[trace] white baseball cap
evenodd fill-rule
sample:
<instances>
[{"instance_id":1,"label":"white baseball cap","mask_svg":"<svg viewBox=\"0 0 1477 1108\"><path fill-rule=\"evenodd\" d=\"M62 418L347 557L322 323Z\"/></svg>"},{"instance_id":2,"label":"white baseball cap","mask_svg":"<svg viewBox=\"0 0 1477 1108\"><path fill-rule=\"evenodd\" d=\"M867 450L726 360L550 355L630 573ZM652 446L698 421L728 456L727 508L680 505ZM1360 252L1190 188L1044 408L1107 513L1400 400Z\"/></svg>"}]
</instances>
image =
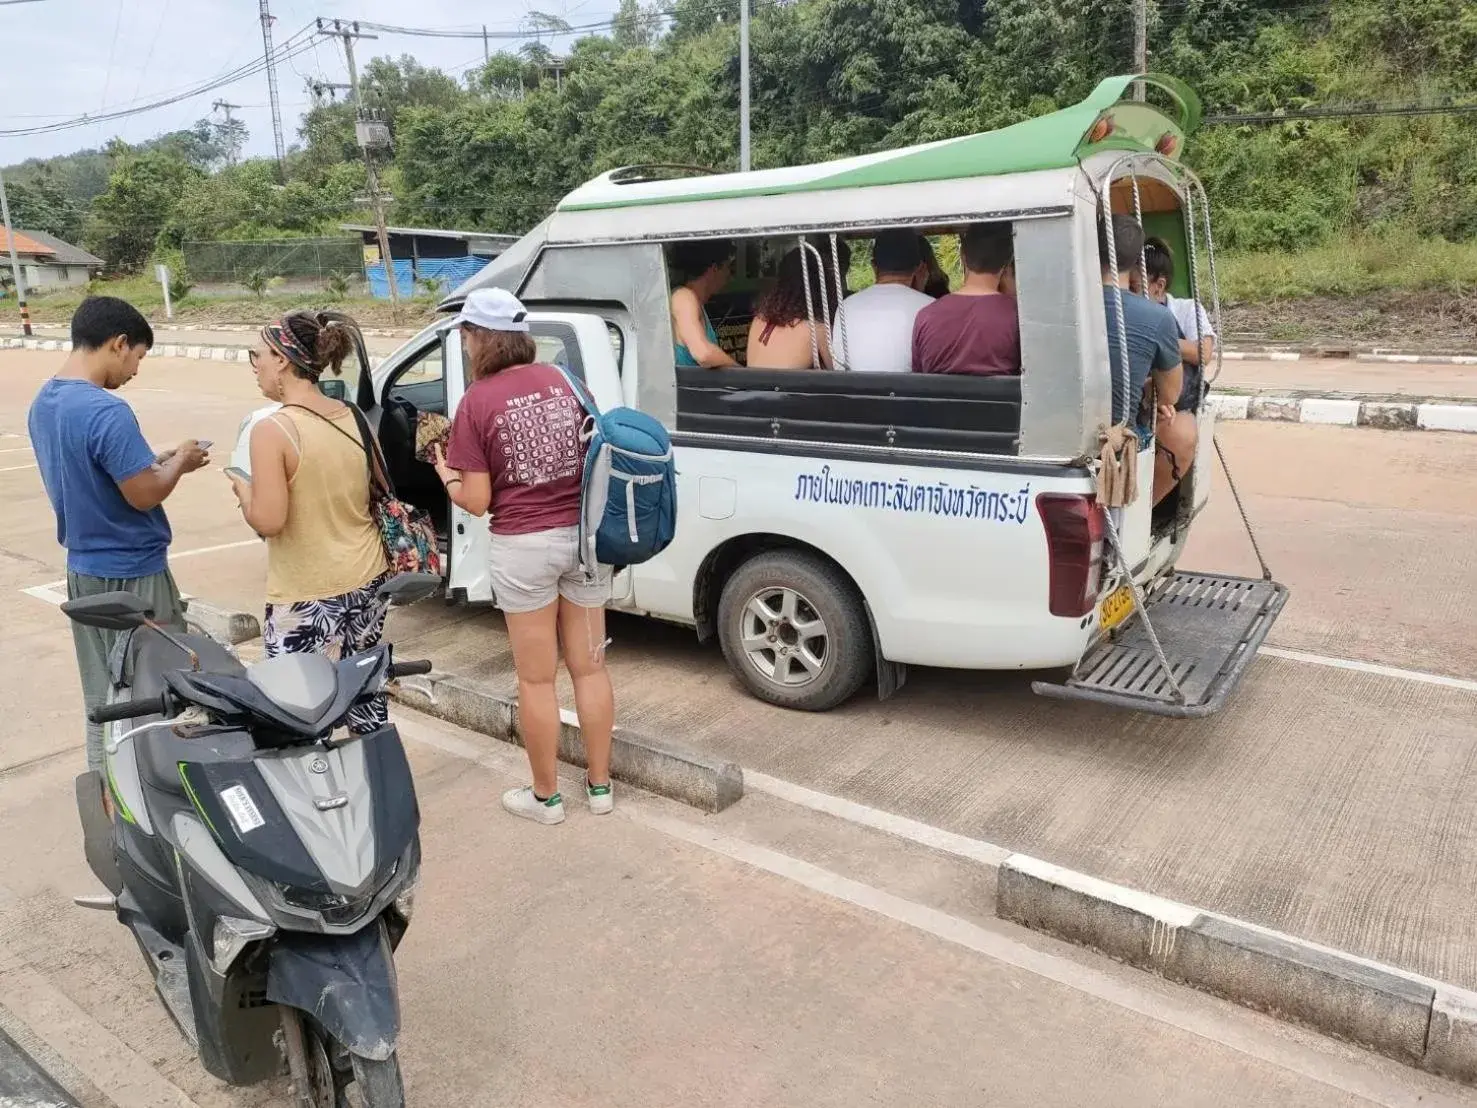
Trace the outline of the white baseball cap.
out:
<instances>
[{"instance_id":1,"label":"white baseball cap","mask_svg":"<svg viewBox=\"0 0 1477 1108\"><path fill-rule=\"evenodd\" d=\"M503 289L495 287L475 290L468 295L460 312L455 321L456 325L470 324L484 329L505 332L528 332L527 311L519 299L511 293Z\"/></svg>"}]
</instances>

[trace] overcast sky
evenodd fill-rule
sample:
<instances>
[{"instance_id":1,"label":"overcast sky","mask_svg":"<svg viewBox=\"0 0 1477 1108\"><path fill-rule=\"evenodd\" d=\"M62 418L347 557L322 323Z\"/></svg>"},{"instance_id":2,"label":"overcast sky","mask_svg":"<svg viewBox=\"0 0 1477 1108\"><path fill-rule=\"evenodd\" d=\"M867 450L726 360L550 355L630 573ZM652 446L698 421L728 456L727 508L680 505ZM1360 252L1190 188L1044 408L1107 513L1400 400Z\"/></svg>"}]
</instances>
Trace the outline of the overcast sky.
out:
<instances>
[{"instance_id":1,"label":"overcast sky","mask_svg":"<svg viewBox=\"0 0 1477 1108\"><path fill-rule=\"evenodd\" d=\"M5 47L5 62L0 67L0 129L26 127L154 99L203 82L262 56L259 0L41 0L0 6L0 41ZM436 28L468 28L486 23L490 30L515 30L530 9L559 14L576 26L607 19L617 6L615 0L270 0L278 44L320 16ZM0 137L0 165L105 145L115 135L134 142L187 126L211 113L211 103L219 97L244 106L237 114L251 129L247 154L271 154L272 144L266 75L259 73L220 90L166 108L120 120L57 133L26 137ZM286 143L295 143L298 119L307 106L306 79L346 81L343 52L336 42L322 41L316 48L277 67ZM459 76L483 57L480 40L386 36L358 44L359 64L376 55L408 53Z\"/></svg>"}]
</instances>

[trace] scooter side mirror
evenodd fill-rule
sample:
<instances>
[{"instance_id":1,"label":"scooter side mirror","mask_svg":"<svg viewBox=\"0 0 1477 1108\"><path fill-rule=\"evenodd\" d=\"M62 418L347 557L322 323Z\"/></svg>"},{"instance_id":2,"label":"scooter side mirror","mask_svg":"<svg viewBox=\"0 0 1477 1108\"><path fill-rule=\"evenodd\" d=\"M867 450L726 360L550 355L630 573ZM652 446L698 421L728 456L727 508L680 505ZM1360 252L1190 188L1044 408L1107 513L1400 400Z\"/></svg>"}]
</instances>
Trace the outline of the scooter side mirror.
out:
<instances>
[{"instance_id":1,"label":"scooter side mirror","mask_svg":"<svg viewBox=\"0 0 1477 1108\"><path fill-rule=\"evenodd\" d=\"M129 630L142 626L154 617L154 612L143 599L135 594L126 592L114 592L70 600L62 604L61 610L70 619L79 624L105 630L120 631Z\"/></svg>"},{"instance_id":2,"label":"scooter side mirror","mask_svg":"<svg viewBox=\"0 0 1477 1108\"><path fill-rule=\"evenodd\" d=\"M387 600L394 606L401 607L416 603L431 596L442 587L442 579L439 575L424 573L403 573L395 576L379 587L376 594L381 598Z\"/></svg>"}]
</instances>

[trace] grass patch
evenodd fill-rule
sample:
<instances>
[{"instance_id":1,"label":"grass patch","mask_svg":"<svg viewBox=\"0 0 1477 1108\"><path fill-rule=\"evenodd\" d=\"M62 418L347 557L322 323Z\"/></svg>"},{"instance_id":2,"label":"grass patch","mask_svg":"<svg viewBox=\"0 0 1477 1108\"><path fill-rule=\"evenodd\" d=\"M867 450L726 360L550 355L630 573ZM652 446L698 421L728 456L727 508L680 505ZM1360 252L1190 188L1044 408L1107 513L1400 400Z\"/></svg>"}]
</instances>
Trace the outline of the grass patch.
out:
<instances>
[{"instance_id":1,"label":"grass patch","mask_svg":"<svg viewBox=\"0 0 1477 1108\"><path fill-rule=\"evenodd\" d=\"M1324 245L1293 254L1264 252L1229 255L1218 264L1222 295L1227 300L1250 303L1318 296L1352 297L1382 292L1440 291L1460 296L1477 289L1477 241L1457 243L1395 231L1341 238Z\"/></svg>"}]
</instances>

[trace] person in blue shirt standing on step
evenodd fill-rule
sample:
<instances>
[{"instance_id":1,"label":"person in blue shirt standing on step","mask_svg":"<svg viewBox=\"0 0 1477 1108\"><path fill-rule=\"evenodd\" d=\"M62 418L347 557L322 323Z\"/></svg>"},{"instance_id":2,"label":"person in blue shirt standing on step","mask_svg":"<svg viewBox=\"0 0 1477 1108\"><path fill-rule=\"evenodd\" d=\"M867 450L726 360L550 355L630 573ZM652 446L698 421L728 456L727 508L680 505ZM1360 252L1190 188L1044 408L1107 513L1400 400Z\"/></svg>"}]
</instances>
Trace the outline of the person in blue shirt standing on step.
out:
<instances>
[{"instance_id":1,"label":"person in blue shirt standing on step","mask_svg":"<svg viewBox=\"0 0 1477 1108\"><path fill-rule=\"evenodd\" d=\"M27 415L29 434L41 476L56 517L58 542L66 549L68 594L70 599L118 591L134 593L147 601L160 625L184 630L183 605L166 560L172 533L162 505L184 475L208 465L209 457L203 445L193 439L158 456L144 439L133 410L115 392L134 377L153 342L153 331L144 316L129 303L113 297L88 297L79 307L71 320L72 351L58 373L41 387ZM106 701L109 687L109 655L118 633L72 624L86 710ZM86 750L89 769L103 766L102 727L87 723Z\"/></svg>"}]
</instances>

